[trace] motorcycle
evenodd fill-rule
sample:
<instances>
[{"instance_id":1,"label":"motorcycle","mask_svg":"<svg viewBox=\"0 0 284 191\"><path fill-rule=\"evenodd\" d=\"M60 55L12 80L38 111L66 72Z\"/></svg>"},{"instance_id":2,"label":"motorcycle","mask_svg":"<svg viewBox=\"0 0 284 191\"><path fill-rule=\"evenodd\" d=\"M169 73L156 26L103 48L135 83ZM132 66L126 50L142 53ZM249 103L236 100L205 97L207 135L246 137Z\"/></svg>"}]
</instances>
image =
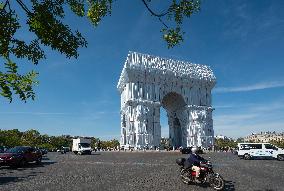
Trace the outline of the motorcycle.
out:
<instances>
[{"instance_id":1,"label":"motorcycle","mask_svg":"<svg viewBox=\"0 0 284 191\"><path fill-rule=\"evenodd\" d=\"M192 183L205 184L207 181L211 187L216 190L223 190L224 186L224 179L219 174L214 172L213 169L212 164L209 160L201 162L200 165L200 174L197 180L196 176L196 172L191 169L191 167L186 167L185 163L187 159L183 158L178 158L180 159L176 159L176 163L180 166L180 176L183 183L188 184L192 182Z\"/></svg>"}]
</instances>

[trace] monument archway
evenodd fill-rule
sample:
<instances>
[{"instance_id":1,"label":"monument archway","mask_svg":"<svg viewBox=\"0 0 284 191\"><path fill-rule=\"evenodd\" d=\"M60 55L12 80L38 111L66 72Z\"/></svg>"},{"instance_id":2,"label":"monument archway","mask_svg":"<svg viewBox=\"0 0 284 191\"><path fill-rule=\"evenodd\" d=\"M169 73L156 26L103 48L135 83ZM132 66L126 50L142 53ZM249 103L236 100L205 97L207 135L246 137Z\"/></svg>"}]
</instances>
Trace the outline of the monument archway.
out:
<instances>
[{"instance_id":1,"label":"monument archway","mask_svg":"<svg viewBox=\"0 0 284 191\"><path fill-rule=\"evenodd\" d=\"M163 107L167 112L169 128L169 139L171 145L176 147L183 146L200 146L207 148L212 146L214 137L211 100L211 91L217 81L211 69L207 66L172 60L134 52L130 52L127 57L117 86L121 95L121 139L120 141L121 147L138 149L146 146L151 147L159 147L161 137L160 114L160 107Z\"/></svg>"},{"instance_id":2,"label":"monument archway","mask_svg":"<svg viewBox=\"0 0 284 191\"><path fill-rule=\"evenodd\" d=\"M186 123L181 123L187 120L185 119L180 119L178 113L182 112L186 112L186 104L183 98L180 94L173 92L171 92L166 95L163 98L161 102L161 107L163 107L166 111L168 120L169 132L169 145L175 147L186 146L186 140L182 139L185 135L182 134L186 131Z\"/></svg>"}]
</instances>

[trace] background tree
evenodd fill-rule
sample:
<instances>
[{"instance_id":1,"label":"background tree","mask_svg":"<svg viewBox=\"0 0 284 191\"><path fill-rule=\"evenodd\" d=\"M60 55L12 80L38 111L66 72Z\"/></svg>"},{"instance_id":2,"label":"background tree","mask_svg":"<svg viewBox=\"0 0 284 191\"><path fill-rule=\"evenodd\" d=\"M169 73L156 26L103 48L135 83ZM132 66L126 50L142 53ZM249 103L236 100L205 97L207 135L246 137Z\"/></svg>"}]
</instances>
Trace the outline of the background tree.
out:
<instances>
[{"instance_id":1,"label":"background tree","mask_svg":"<svg viewBox=\"0 0 284 191\"><path fill-rule=\"evenodd\" d=\"M12 147L20 145L22 145L22 137L23 133L19 131L17 130L19 129L14 129L12 130L0 130L0 146Z\"/></svg>"},{"instance_id":2,"label":"background tree","mask_svg":"<svg viewBox=\"0 0 284 191\"><path fill-rule=\"evenodd\" d=\"M119 146L120 145L118 140L114 139L107 141L99 141L99 149L109 149L111 148L116 149L118 145Z\"/></svg>"},{"instance_id":3,"label":"background tree","mask_svg":"<svg viewBox=\"0 0 284 191\"><path fill-rule=\"evenodd\" d=\"M215 149L218 150L226 150L232 148L232 149L237 147L237 142L231 139L215 139L214 144Z\"/></svg>"},{"instance_id":4,"label":"background tree","mask_svg":"<svg viewBox=\"0 0 284 191\"><path fill-rule=\"evenodd\" d=\"M4 63L4 67L0 67L0 94L5 97L11 102L13 98L13 94L17 94L23 101L36 98L33 89L34 85L38 84L36 78L38 74L35 70L22 75L18 71L18 65L11 59L16 57L27 59L36 65L40 60L45 58L45 54L42 48L43 45L50 47L54 50L58 51L68 58L78 58L78 47L87 47L87 42L78 30L72 31L69 26L63 23L65 15L65 9L70 9L79 17L86 17L96 28L104 17L111 14L113 1L111 0L32 0L28 1L18 0L11 1L7 0L0 0L0 56ZM163 39L166 41L168 48L172 48L183 41L184 32L182 30L182 25L184 18L189 17L200 9L200 4L199 0L168 0L169 4L168 8L164 11L160 13L155 12L151 7L152 0L138 0L142 2L151 15L157 19L161 23L162 27L161 31ZM35 39L29 42L25 42L24 39L17 38L15 35L21 26L15 10L15 6L19 6L26 15L26 22L30 32L34 34ZM114 2L119 4L119 1Z\"/></svg>"},{"instance_id":5,"label":"background tree","mask_svg":"<svg viewBox=\"0 0 284 191\"><path fill-rule=\"evenodd\" d=\"M63 136L52 136L50 139L50 143L53 147L55 149L60 149L62 146L71 148L72 144L72 139L67 138Z\"/></svg>"},{"instance_id":6,"label":"background tree","mask_svg":"<svg viewBox=\"0 0 284 191\"><path fill-rule=\"evenodd\" d=\"M240 143L244 142L244 138L240 137L238 138L237 138L236 142L239 143Z\"/></svg>"},{"instance_id":7,"label":"background tree","mask_svg":"<svg viewBox=\"0 0 284 191\"><path fill-rule=\"evenodd\" d=\"M160 147L161 149L165 149L168 150L170 146L169 143L169 138L161 138Z\"/></svg>"},{"instance_id":8,"label":"background tree","mask_svg":"<svg viewBox=\"0 0 284 191\"><path fill-rule=\"evenodd\" d=\"M92 149L97 148L101 146L99 144L100 140L99 138L92 138L91 141L91 147L94 148Z\"/></svg>"},{"instance_id":9,"label":"background tree","mask_svg":"<svg viewBox=\"0 0 284 191\"><path fill-rule=\"evenodd\" d=\"M37 130L31 129L32 130L25 131L22 136L22 143L23 145L32 146L36 146L41 143L41 138L40 134Z\"/></svg>"}]
</instances>

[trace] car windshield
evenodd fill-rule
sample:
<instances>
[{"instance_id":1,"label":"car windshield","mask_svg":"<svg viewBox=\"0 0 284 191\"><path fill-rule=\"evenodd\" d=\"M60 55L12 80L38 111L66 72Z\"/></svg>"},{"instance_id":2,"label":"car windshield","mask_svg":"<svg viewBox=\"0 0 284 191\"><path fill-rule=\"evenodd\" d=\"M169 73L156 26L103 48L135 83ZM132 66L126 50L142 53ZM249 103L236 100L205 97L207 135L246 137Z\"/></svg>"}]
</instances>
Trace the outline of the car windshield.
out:
<instances>
[{"instance_id":1,"label":"car windshield","mask_svg":"<svg viewBox=\"0 0 284 191\"><path fill-rule=\"evenodd\" d=\"M11 148L4 152L9 153L20 153L28 149L24 147L15 147Z\"/></svg>"},{"instance_id":2,"label":"car windshield","mask_svg":"<svg viewBox=\"0 0 284 191\"><path fill-rule=\"evenodd\" d=\"M84 148L90 147L90 144L86 143L80 143L80 146Z\"/></svg>"}]
</instances>

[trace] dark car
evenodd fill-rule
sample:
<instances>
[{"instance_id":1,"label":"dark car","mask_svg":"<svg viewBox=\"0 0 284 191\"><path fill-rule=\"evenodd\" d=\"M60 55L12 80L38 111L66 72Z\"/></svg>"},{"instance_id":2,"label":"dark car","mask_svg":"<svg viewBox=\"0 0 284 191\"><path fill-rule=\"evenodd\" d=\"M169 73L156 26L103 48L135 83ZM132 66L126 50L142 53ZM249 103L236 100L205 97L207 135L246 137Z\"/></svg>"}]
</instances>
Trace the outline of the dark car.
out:
<instances>
[{"instance_id":1,"label":"dark car","mask_svg":"<svg viewBox=\"0 0 284 191\"><path fill-rule=\"evenodd\" d=\"M182 154L190 154L191 152L192 147L184 147L186 148L181 148L180 151Z\"/></svg>"},{"instance_id":2,"label":"dark car","mask_svg":"<svg viewBox=\"0 0 284 191\"><path fill-rule=\"evenodd\" d=\"M184 147L186 148L181 148L180 151L182 154L190 154L191 152L192 147ZM198 149L196 152L198 154L203 154L203 151L199 146Z\"/></svg>"},{"instance_id":3,"label":"dark car","mask_svg":"<svg viewBox=\"0 0 284 191\"><path fill-rule=\"evenodd\" d=\"M43 155L44 155L48 153L48 150L44 148L40 148L38 149L42 154Z\"/></svg>"},{"instance_id":4,"label":"dark car","mask_svg":"<svg viewBox=\"0 0 284 191\"><path fill-rule=\"evenodd\" d=\"M39 153L35 148L27 146L18 146L9 149L3 153L0 153L0 166L20 166L20 167L24 166L28 163L31 162L35 162L38 164L40 163L42 159L42 155L40 151Z\"/></svg>"},{"instance_id":5,"label":"dark car","mask_svg":"<svg viewBox=\"0 0 284 191\"><path fill-rule=\"evenodd\" d=\"M5 146L0 146L0 153L1 153L5 152L8 148Z\"/></svg>"}]
</instances>

